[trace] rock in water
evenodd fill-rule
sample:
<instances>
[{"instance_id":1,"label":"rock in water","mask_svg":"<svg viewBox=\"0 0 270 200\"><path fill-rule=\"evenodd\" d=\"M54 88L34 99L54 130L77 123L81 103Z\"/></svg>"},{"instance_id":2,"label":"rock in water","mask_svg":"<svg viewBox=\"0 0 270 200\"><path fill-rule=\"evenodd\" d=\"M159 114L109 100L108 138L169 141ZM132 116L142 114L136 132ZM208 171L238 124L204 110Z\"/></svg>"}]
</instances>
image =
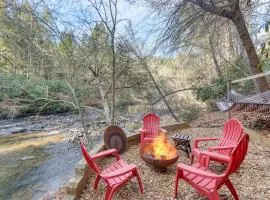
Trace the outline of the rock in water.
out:
<instances>
[{"instance_id":1,"label":"rock in water","mask_svg":"<svg viewBox=\"0 0 270 200\"><path fill-rule=\"evenodd\" d=\"M13 128L9 130L11 134L13 134L27 132L27 129L25 128L19 127L15 127L17 128Z\"/></svg>"}]
</instances>

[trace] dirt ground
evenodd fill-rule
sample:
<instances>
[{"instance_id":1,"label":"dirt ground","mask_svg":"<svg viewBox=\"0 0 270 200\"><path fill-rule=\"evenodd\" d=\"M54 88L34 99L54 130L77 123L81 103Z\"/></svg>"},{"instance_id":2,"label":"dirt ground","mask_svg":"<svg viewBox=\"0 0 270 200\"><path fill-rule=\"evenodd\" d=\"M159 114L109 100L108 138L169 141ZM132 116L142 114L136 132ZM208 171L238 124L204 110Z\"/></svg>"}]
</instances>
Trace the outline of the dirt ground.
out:
<instances>
[{"instance_id":1,"label":"dirt ground","mask_svg":"<svg viewBox=\"0 0 270 200\"><path fill-rule=\"evenodd\" d=\"M267 200L270 196L270 175L269 171L270 167L270 149L260 145L257 141L250 140L248 153L238 172L231 175L231 180L237 191L240 199L247 200ZM175 199L172 197L175 180L175 174L176 164L169 167L167 171L162 173L156 170L142 161L139 156L139 145L134 145L129 148L127 152L121 155L122 159L131 164L132 163L136 164L140 172L145 192L143 195L140 194L138 185L135 179L119 190L114 196L114 200L136 200L140 199L163 200ZM203 127L197 128L196 124L192 124L196 128L191 128L181 131L181 134L185 135L189 135L193 138L199 137L220 136L222 129L220 126L208 128ZM94 178L91 178L86 188L82 194L79 200L100 200L104 199L105 191L105 185L102 181L97 190L94 190L92 186ZM202 200L207 198L199 194L189 185L183 181L179 181L178 199L186 199L191 200L195 199ZM220 198L223 200L229 200L233 198L226 186L224 186L219 190ZM178 163L182 163L189 164L190 162L184 152L180 152L180 156ZM224 167L214 162L213 165L212 170L222 171ZM112 158L107 158L101 162L101 166L104 167L114 160Z\"/></svg>"}]
</instances>

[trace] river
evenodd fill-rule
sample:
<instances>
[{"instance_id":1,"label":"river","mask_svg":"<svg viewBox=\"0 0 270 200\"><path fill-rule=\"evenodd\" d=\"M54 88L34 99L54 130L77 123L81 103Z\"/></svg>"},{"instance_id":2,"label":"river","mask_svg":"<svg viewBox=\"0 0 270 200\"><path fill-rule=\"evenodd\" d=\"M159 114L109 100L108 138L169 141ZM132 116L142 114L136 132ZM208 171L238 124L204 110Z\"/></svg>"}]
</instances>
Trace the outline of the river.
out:
<instances>
[{"instance_id":1,"label":"river","mask_svg":"<svg viewBox=\"0 0 270 200\"><path fill-rule=\"evenodd\" d=\"M56 191L75 175L74 167L77 162L81 159L81 155L78 143L71 141L71 133L67 130L80 126L78 117L75 115L50 115L52 116L34 117L29 117L11 120L0 120L0 199L7 200L13 199L16 200L33 200L41 199L46 193Z\"/></svg>"},{"instance_id":2,"label":"river","mask_svg":"<svg viewBox=\"0 0 270 200\"><path fill-rule=\"evenodd\" d=\"M81 158L81 153L79 147L78 142L73 140L74 134L80 133L81 124L77 115L69 114L53 115L34 117L36 116L15 119L11 120L0 120L0 200L37 200L41 199L50 192L51 193L57 191L60 187L65 185L69 179L75 175L74 167ZM141 124L142 114L136 112L133 114L128 113L119 115L116 119L116 125L118 125L124 130L127 135L140 128ZM89 113L88 116L89 123L87 123L91 133L91 138L94 144L98 143L102 138L106 123L102 117L96 113Z\"/></svg>"}]
</instances>

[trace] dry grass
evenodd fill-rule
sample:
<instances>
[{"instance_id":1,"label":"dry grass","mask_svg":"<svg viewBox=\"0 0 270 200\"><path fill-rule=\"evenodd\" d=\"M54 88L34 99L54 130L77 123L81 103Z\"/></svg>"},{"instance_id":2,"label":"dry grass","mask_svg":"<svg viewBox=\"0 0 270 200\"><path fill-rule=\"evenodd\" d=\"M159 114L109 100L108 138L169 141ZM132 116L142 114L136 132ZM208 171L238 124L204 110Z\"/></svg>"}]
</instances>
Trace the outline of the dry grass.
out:
<instances>
[{"instance_id":1,"label":"dry grass","mask_svg":"<svg viewBox=\"0 0 270 200\"><path fill-rule=\"evenodd\" d=\"M137 199L166 200L173 199L172 195L175 182L174 183L175 175L175 169L176 165L171 166L165 173L160 173L153 168L142 161L139 156L139 145L134 145L129 148L127 152L122 155L122 158L129 163L133 163L137 165L139 169L144 187L145 193L141 196L138 185L136 181L130 183L120 189L114 196L114 200L139 200ZM253 141L250 141L249 150L245 160L242 165L239 172L231 175L231 179L239 195L240 199L251 200L258 199L263 200L269 199L270 193L270 173L269 175L270 162L269 158L270 154L270 149L264 147ZM94 190L92 186L94 179L94 177L89 180L89 184L79 199L84 200L100 200L104 199L105 191L105 185L102 181L97 190ZM184 182L182 180L179 184L178 199L195 199L202 200L207 198L197 193L194 189ZM221 128L189 128L180 133L190 135L193 137L217 136L221 133ZM219 192L221 199L225 200L233 199L226 186L223 186ZM180 157L178 162L189 164L189 160L183 152L180 152ZM101 166L106 166L108 163L113 162L113 158L107 158L101 162ZM220 165L214 169L219 171L221 167Z\"/></svg>"}]
</instances>

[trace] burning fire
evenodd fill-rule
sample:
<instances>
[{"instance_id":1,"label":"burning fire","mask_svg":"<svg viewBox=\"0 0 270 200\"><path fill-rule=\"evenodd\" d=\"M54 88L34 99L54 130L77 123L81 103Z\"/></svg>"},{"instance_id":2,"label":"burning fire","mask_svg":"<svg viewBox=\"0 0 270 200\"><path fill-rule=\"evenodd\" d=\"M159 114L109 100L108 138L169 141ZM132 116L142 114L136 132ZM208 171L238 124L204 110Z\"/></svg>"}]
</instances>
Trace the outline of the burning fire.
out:
<instances>
[{"instance_id":1,"label":"burning fire","mask_svg":"<svg viewBox=\"0 0 270 200\"><path fill-rule=\"evenodd\" d=\"M174 145L167 139L165 134L163 133L162 133L157 137L155 138L153 142L146 146L145 147L143 150L145 153L148 153L156 159L163 160L167 160L175 158L177 155L177 151Z\"/></svg>"}]
</instances>

